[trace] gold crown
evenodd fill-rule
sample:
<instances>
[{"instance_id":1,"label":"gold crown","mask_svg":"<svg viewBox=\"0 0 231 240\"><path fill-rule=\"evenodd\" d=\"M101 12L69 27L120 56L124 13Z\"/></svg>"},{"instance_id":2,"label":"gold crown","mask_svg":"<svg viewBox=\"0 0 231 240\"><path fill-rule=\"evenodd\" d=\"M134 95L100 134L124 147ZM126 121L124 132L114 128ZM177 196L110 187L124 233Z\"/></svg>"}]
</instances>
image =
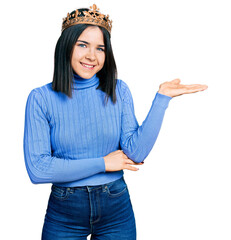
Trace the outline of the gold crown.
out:
<instances>
[{"instance_id":1,"label":"gold crown","mask_svg":"<svg viewBox=\"0 0 231 240\"><path fill-rule=\"evenodd\" d=\"M112 24L112 20L109 20L109 15L105 15L100 13L99 10L95 4L92 5L88 11L81 11L81 9L78 9L74 11L70 14L71 13L68 13L66 18L63 18L62 29L62 31L71 26L79 24L90 24L100 26L104 28L110 33L111 33Z\"/></svg>"}]
</instances>

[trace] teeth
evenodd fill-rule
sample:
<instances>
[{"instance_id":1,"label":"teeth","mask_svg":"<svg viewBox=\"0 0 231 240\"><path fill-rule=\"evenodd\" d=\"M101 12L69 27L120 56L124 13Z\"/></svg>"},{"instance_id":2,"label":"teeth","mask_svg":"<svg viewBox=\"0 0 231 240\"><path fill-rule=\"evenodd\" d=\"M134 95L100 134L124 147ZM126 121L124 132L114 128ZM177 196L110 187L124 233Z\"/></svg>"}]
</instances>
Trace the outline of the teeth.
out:
<instances>
[{"instance_id":1,"label":"teeth","mask_svg":"<svg viewBox=\"0 0 231 240\"><path fill-rule=\"evenodd\" d=\"M82 65L88 68L93 68L95 66L93 65L86 65L82 63Z\"/></svg>"}]
</instances>

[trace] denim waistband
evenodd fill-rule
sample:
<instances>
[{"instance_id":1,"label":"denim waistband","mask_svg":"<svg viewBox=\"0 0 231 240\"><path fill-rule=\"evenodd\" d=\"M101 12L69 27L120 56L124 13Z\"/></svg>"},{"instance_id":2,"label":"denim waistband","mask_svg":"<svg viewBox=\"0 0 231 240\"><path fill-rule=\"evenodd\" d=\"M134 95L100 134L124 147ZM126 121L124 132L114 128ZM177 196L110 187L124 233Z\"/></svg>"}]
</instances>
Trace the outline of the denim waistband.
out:
<instances>
[{"instance_id":1,"label":"denim waistband","mask_svg":"<svg viewBox=\"0 0 231 240\"><path fill-rule=\"evenodd\" d=\"M88 192L90 192L100 189L104 190L105 188L109 187L114 184L118 183L119 184L120 182L124 182L125 183L124 177L123 176L117 180L115 180L115 181L100 185L89 186L85 186L69 187L65 187L55 186L55 184L52 185L54 186L62 189L75 190L80 190Z\"/></svg>"}]
</instances>

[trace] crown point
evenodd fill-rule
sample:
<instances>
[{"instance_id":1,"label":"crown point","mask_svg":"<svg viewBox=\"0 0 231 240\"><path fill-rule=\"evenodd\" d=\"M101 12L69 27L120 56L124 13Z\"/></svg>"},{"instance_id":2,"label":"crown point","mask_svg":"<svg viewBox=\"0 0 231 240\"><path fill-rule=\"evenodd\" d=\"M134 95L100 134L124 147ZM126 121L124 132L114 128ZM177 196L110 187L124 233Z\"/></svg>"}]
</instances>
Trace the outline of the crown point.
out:
<instances>
[{"instance_id":1,"label":"crown point","mask_svg":"<svg viewBox=\"0 0 231 240\"><path fill-rule=\"evenodd\" d=\"M111 33L112 23L112 22L113 21L109 20L109 15L105 15L99 12L99 8L97 8L96 4L93 4L93 6L90 6L88 11L84 11L82 12L84 16L79 17L80 13L77 8L74 13L67 13L67 17L65 18L63 18L63 24L62 31L69 27L70 26L77 24L81 24L81 23L98 25L103 27L107 29L109 33ZM74 20L73 18L74 16Z\"/></svg>"},{"instance_id":2,"label":"crown point","mask_svg":"<svg viewBox=\"0 0 231 240\"><path fill-rule=\"evenodd\" d=\"M92 4L94 5L92 7L93 11L95 11L99 10L99 8L98 10L96 4Z\"/></svg>"},{"instance_id":3,"label":"crown point","mask_svg":"<svg viewBox=\"0 0 231 240\"><path fill-rule=\"evenodd\" d=\"M75 17L77 20L78 14L79 13L77 9L75 12Z\"/></svg>"}]
</instances>

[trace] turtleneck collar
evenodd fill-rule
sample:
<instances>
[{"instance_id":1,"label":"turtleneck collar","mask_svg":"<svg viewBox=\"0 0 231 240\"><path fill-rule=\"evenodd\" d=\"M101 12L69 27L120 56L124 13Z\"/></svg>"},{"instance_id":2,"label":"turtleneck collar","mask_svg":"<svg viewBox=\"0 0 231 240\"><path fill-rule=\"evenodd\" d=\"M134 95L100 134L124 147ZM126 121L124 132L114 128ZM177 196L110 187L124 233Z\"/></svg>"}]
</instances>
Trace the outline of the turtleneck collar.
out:
<instances>
[{"instance_id":1,"label":"turtleneck collar","mask_svg":"<svg viewBox=\"0 0 231 240\"><path fill-rule=\"evenodd\" d=\"M76 89L84 89L92 87L98 84L99 84L99 79L96 75L96 73L92 78L88 79L85 79L74 73L73 74L73 88Z\"/></svg>"}]
</instances>

